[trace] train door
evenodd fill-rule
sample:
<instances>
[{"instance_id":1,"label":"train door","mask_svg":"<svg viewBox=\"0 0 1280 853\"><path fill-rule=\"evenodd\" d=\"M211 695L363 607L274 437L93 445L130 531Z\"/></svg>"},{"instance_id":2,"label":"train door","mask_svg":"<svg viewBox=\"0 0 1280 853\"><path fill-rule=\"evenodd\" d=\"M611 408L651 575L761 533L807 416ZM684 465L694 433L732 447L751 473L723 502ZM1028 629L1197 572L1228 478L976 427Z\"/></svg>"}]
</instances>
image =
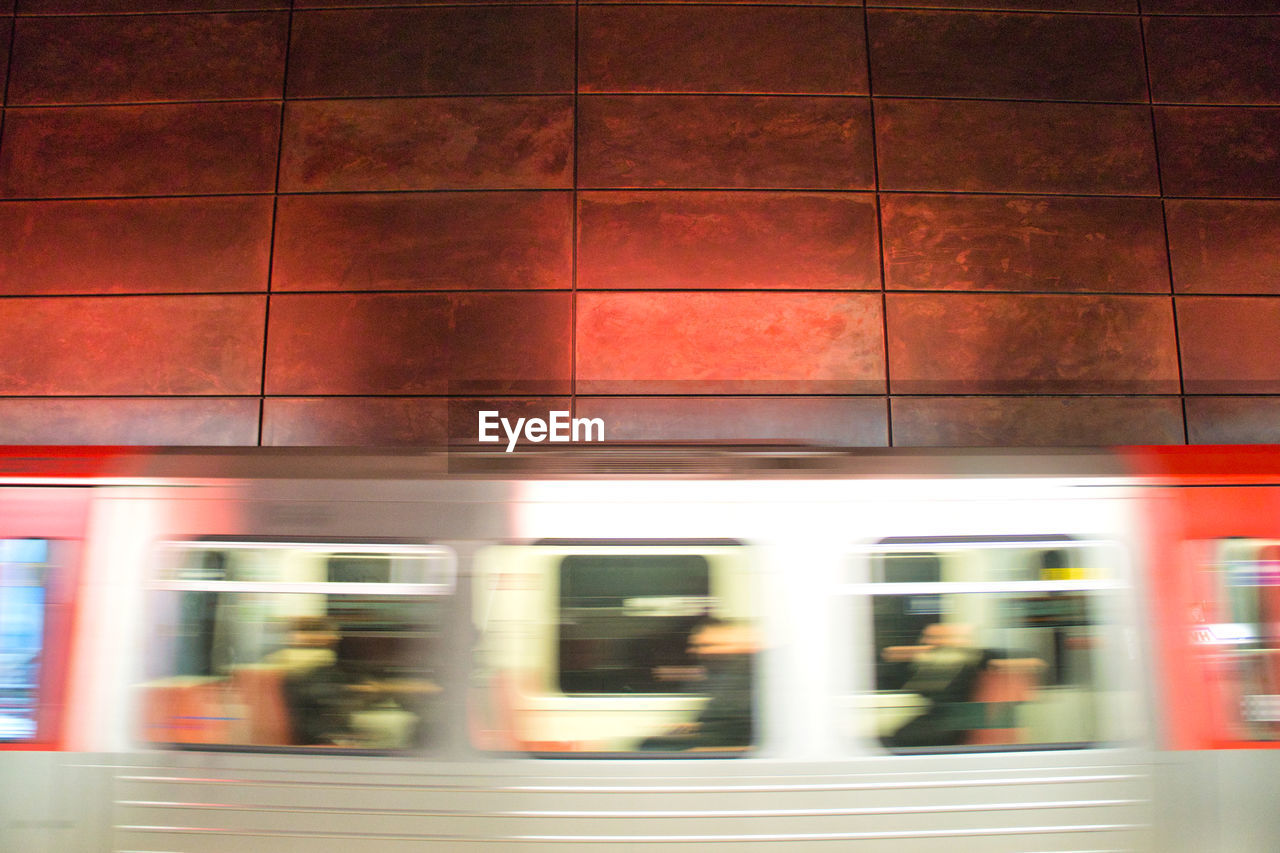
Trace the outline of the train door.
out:
<instances>
[{"instance_id":1,"label":"train door","mask_svg":"<svg viewBox=\"0 0 1280 853\"><path fill-rule=\"evenodd\" d=\"M864 529L878 534L851 549L836 611L849 627L847 676L840 709L846 746L868 787L860 806L876 810L877 820L865 820L867 834L903 850L1047 851L1151 849L1150 751L1142 727L1142 695L1128 537L1132 506L1128 488L1066 483L945 481L907 492L899 507L865 504Z\"/></svg>"},{"instance_id":2,"label":"train door","mask_svg":"<svg viewBox=\"0 0 1280 853\"><path fill-rule=\"evenodd\" d=\"M99 829L88 824L92 809L79 807L91 797L78 798L77 790L83 780L64 753L69 703L73 701L69 672L81 561L90 501L88 488L52 486L30 487L0 487L0 767L0 848L31 851L89 849Z\"/></svg>"},{"instance_id":3,"label":"train door","mask_svg":"<svg viewBox=\"0 0 1280 853\"><path fill-rule=\"evenodd\" d=\"M1273 850L1280 842L1280 821L1273 803L1275 786L1280 779L1280 457L1270 448L1154 450L1146 461L1157 480L1148 502L1152 560L1152 607L1159 640L1161 685L1159 714L1169 748L1162 821L1172 849Z\"/></svg>"}]
</instances>

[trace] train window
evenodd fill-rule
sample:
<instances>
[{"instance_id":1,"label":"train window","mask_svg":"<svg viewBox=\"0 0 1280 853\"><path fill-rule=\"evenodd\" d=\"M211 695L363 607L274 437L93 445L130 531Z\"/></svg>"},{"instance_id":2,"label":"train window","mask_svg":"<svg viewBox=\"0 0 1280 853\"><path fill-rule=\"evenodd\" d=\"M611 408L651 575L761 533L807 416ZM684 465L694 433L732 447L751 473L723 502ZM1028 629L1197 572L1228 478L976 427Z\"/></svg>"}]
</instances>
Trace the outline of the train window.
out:
<instances>
[{"instance_id":1,"label":"train window","mask_svg":"<svg viewBox=\"0 0 1280 853\"><path fill-rule=\"evenodd\" d=\"M1090 544L1057 539L1045 541L886 543L871 555L872 583L856 585L856 591L870 596L873 690L857 699L855 716L862 736L872 736L891 751L962 751L1035 745L1086 745L1104 739L1104 626L1108 592L1115 586L1102 567L1106 562Z\"/></svg>"},{"instance_id":2,"label":"train window","mask_svg":"<svg viewBox=\"0 0 1280 853\"><path fill-rule=\"evenodd\" d=\"M453 576L452 552L436 546L213 542L171 543L164 548L160 578L155 582L153 652L143 693L143 738L153 743L232 747L347 748L361 750L404 750L420 747L430 739L438 703L439 636Z\"/></svg>"},{"instance_id":3,"label":"train window","mask_svg":"<svg viewBox=\"0 0 1280 853\"><path fill-rule=\"evenodd\" d=\"M735 542L614 544L580 543L492 547L477 556L478 702L474 703L476 741L481 748L543 753L668 755L743 751L755 743L755 663L759 640L746 549Z\"/></svg>"},{"instance_id":4,"label":"train window","mask_svg":"<svg viewBox=\"0 0 1280 853\"><path fill-rule=\"evenodd\" d=\"M1216 714L1226 719L1219 720L1219 729L1228 736L1244 740L1267 741L1280 740L1280 541L1236 538L1205 543L1209 548L1208 579L1193 615L1192 639L1207 665Z\"/></svg>"},{"instance_id":5,"label":"train window","mask_svg":"<svg viewBox=\"0 0 1280 853\"><path fill-rule=\"evenodd\" d=\"M0 539L0 742L31 741L37 739L40 705L40 691L46 623L50 542L43 539Z\"/></svg>"},{"instance_id":6,"label":"train window","mask_svg":"<svg viewBox=\"0 0 1280 853\"><path fill-rule=\"evenodd\" d=\"M698 665L687 640L696 622L711 610L709 564L705 556L694 554L663 555L568 555L559 565L558 675L560 690L566 694L611 693L671 693L670 675Z\"/></svg>"}]
</instances>

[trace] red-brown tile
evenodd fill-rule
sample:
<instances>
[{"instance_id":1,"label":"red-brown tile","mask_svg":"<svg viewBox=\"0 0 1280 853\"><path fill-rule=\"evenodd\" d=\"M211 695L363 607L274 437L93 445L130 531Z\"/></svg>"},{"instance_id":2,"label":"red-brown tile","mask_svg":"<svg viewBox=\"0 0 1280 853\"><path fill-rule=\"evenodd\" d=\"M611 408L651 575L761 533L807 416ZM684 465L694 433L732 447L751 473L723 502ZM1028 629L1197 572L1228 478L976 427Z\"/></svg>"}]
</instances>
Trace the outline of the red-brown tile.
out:
<instances>
[{"instance_id":1,"label":"red-brown tile","mask_svg":"<svg viewBox=\"0 0 1280 853\"><path fill-rule=\"evenodd\" d=\"M607 441L812 444L831 446L885 446L887 442L887 407L883 397L578 397L574 416L603 419Z\"/></svg>"},{"instance_id":2,"label":"red-brown tile","mask_svg":"<svg viewBox=\"0 0 1280 853\"><path fill-rule=\"evenodd\" d=\"M570 187L572 171L573 100L565 96L530 96L290 102L287 107L281 169L281 191L350 191L440 189L550 189Z\"/></svg>"},{"instance_id":3,"label":"red-brown tile","mask_svg":"<svg viewBox=\"0 0 1280 853\"><path fill-rule=\"evenodd\" d=\"M584 6L580 13L580 84L583 92L646 92L655 93L708 92L828 94L867 93L863 12L857 8L817 7L623 5L619 6Z\"/></svg>"},{"instance_id":4,"label":"red-brown tile","mask_svg":"<svg viewBox=\"0 0 1280 853\"><path fill-rule=\"evenodd\" d=\"M1200 14L1240 14L1280 12L1280 0L1142 0L1142 10L1144 14L1175 14L1179 13Z\"/></svg>"},{"instance_id":5,"label":"red-brown tile","mask_svg":"<svg viewBox=\"0 0 1280 853\"><path fill-rule=\"evenodd\" d=\"M1186 398L1186 415L1190 444L1280 444L1280 397L1193 397Z\"/></svg>"},{"instance_id":6,"label":"red-brown tile","mask_svg":"<svg viewBox=\"0 0 1280 853\"><path fill-rule=\"evenodd\" d=\"M295 12L289 54L289 95L295 97L329 97L453 94L499 94L572 92L574 87L574 15L572 6L540 5Z\"/></svg>"},{"instance_id":7,"label":"red-brown tile","mask_svg":"<svg viewBox=\"0 0 1280 853\"><path fill-rule=\"evenodd\" d=\"M894 397L891 402L894 446L993 447L1028 446L1099 446L1125 444L1183 444L1184 435L1181 403L1179 397Z\"/></svg>"},{"instance_id":8,"label":"red-brown tile","mask_svg":"<svg viewBox=\"0 0 1280 853\"><path fill-rule=\"evenodd\" d=\"M1280 104L1280 64L1275 60L1280 53L1280 17L1253 16L1243 17L1220 17L1153 17L1146 20L1146 40L1153 98L1157 101L1181 103L1201 103Z\"/></svg>"},{"instance_id":9,"label":"red-brown tile","mask_svg":"<svg viewBox=\"0 0 1280 853\"><path fill-rule=\"evenodd\" d=\"M19 18L16 24L8 104L96 103L226 99L280 98L282 92L288 17L283 11L254 14L205 14Z\"/></svg>"},{"instance_id":10,"label":"red-brown tile","mask_svg":"<svg viewBox=\"0 0 1280 853\"><path fill-rule=\"evenodd\" d=\"M572 287L572 197L568 192L458 193L282 196L279 200L272 286L276 290L339 290L532 289Z\"/></svg>"},{"instance_id":11,"label":"red-brown tile","mask_svg":"<svg viewBox=\"0 0 1280 853\"><path fill-rule=\"evenodd\" d=\"M1110 16L887 11L869 13L871 72L878 95L1107 101L1146 101L1141 35L1136 17Z\"/></svg>"},{"instance_id":12,"label":"red-brown tile","mask_svg":"<svg viewBox=\"0 0 1280 853\"><path fill-rule=\"evenodd\" d=\"M586 192L579 195L578 287L590 289L634 288L799 289L880 289L875 199L870 195L833 193L671 192Z\"/></svg>"},{"instance_id":13,"label":"red-brown tile","mask_svg":"<svg viewBox=\"0 0 1280 853\"><path fill-rule=\"evenodd\" d=\"M0 399L0 444L207 446L252 446L258 443L259 398L156 398L18 398Z\"/></svg>"},{"instance_id":14,"label":"red-brown tile","mask_svg":"<svg viewBox=\"0 0 1280 853\"><path fill-rule=\"evenodd\" d=\"M267 361L267 389L273 395L353 394L550 393L568 391L570 295L562 293L486 293L482 294L278 295L272 301Z\"/></svg>"},{"instance_id":15,"label":"red-brown tile","mask_svg":"<svg viewBox=\"0 0 1280 853\"><path fill-rule=\"evenodd\" d=\"M659 4L732 6L747 5L800 5L788 0L709 0L651 0L626 0L639 5L654 5ZM856 7L861 8L863 4L862 0L817 0L803 5L831 7ZM582 0L582 6L615 5L620 0ZM470 0L475 3L480 0Z\"/></svg>"},{"instance_id":16,"label":"red-brown tile","mask_svg":"<svg viewBox=\"0 0 1280 853\"><path fill-rule=\"evenodd\" d=\"M691 188L868 189L874 186L869 106L866 99L823 97L683 96L595 96L579 98L579 185L585 187L680 187Z\"/></svg>"},{"instance_id":17,"label":"red-brown tile","mask_svg":"<svg viewBox=\"0 0 1280 853\"><path fill-rule=\"evenodd\" d=\"M1263 197L1280 196L1280 147L1275 142L1280 136L1280 108L1256 107L1156 107L1156 121L1164 192L1168 195Z\"/></svg>"},{"instance_id":18,"label":"red-brown tile","mask_svg":"<svg viewBox=\"0 0 1280 853\"><path fill-rule=\"evenodd\" d=\"M266 291L272 212L270 196L163 199L0 202L0 232L9 236L0 246L0 290L7 294L77 294Z\"/></svg>"},{"instance_id":19,"label":"red-brown tile","mask_svg":"<svg viewBox=\"0 0 1280 853\"><path fill-rule=\"evenodd\" d=\"M257 394L260 388L265 298L258 296L142 296L138 297L16 298L0 300L0 366L0 395L222 395Z\"/></svg>"},{"instance_id":20,"label":"red-brown tile","mask_svg":"<svg viewBox=\"0 0 1280 853\"><path fill-rule=\"evenodd\" d=\"M1161 208L1158 199L903 194L885 196L882 201L886 285L889 289L1135 292L1169 292L1169 284Z\"/></svg>"},{"instance_id":21,"label":"red-brown tile","mask_svg":"<svg viewBox=\"0 0 1280 853\"><path fill-rule=\"evenodd\" d=\"M884 189L1154 195L1159 193L1149 108L1140 106L1054 103L884 99L876 103L876 127L880 185Z\"/></svg>"},{"instance_id":22,"label":"red-brown tile","mask_svg":"<svg viewBox=\"0 0 1280 853\"><path fill-rule=\"evenodd\" d=\"M442 446L446 443L448 399L440 397L328 397L277 398L264 400L262 445L269 446Z\"/></svg>"},{"instance_id":23,"label":"red-brown tile","mask_svg":"<svg viewBox=\"0 0 1280 853\"><path fill-rule=\"evenodd\" d=\"M278 295L272 300L266 360L266 391L271 395L448 393L450 369L448 354L450 310L449 296L356 296L350 295L316 296Z\"/></svg>"},{"instance_id":24,"label":"red-brown tile","mask_svg":"<svg viewBox=\"0 0 1280 853\"><path fill-rule=\"evenodd\" d=\"M568 393L571 373L572 301L569 293L509 293L461 293L452 295L453 321L451 330L452 392L462 394L547 394Z\"/></svg>"},{"instance_id":25,"label":"red-brown tile","mask_svg":"<svg viewBox=\"0 0 1280 853\"><path fill-rule=\"evenodd\" d=\"M1169 200L1166 204L1170 252L1175 290L1180 293L1280 294L1280 201Z\"/></svg>"},{"instance_id":26,"label":"red-brown tile","mask_svg":"<svg viewBox=\"0 0 1280 853\"><path fill-rule=\"evenodd\" d=\"M890 294L886 302L891 392L904 394L1047 393L1051 394L1178 393L1178 368L1172 309L1168 298L1142 296L943 294Z\"/></svg>"},{"instance_id":27,"label":"red-brown tile","mask_svg":"<svg viewBox=\"0 0 1280 853\"><path fill-rule=\"evenodd\" d=\"M520 418L538 418L549 421L549 413L555 411L572 411L570 398L566 397L511 397L497 398L451 397L448 402L448 437L450 445L456 447L470 447L488 450L505 450L509 439L499 423L496 429L490 428L489 436L499 435L499 442L479 442L479 416L481 412L497 412L499 418L507 418L509 423L514 424ZM544 445L550 442L525 442L522 437L517 447Z\"/></svg>"},{"instance_id":28,"label":"red-brown tile","mask_svg":"<svg viewBox=\"0 0 1280 853\"><path fill-rule=\"evenodd\" d=\"M380 7L391 5L387 0L294 0L294 10ZM452 5L493 4L495 0L397 0L394 6L413 7ZM549 0L502 0L503 4L521 4L544 3Z\"/></svg>"},{"instance_id":29,"label":"red-brown tile","mask_svg":"<svg viewBox=\"0 0 1280 853\"><path fill-rule=\"evenodd\" d=\"M0 92L5 87L7 79L11 46L11 38L13 27L13 19L0 19ZM5 4L0 1L0 14L6 14Z\"/></svg>"},{"instance_id":30,"label":"red-brown tile","mask_svg":"<svg viewBox=\"0 0 1280 853\"><path fill-rule=\"evenodd\" d=\"M881 298L876 294L792 293L582 293L578 300L576 345L577 361L577 392L586 394L821 393L884 393L884 373Z\"/></svg>"},{"instance_id":31,"label":"red-brown tile","mask_svg":"<svg viewBox=\"0 0 1280 853\"><path fill-rule=\"evenodd\" d=\"M0 197L54 197L269 192L273 189L279 130L279 105L267 103L208 103L176 105L44 108L8 108L5 119L4 144L0 149Z\"/></svg>"},{"instance_id":32,"label":"red-brown tile","mask_svg":"<svg viewBox=\"0 0 1280 853\"><path fill-rule=\"evenodd\" d=\"M1180 297L1177 301L1178 325L1185 391L1194 394L1243 393L1280 393L1280 360L1276 356L1276 343L1280 338L1280 299L1271 297Z\"/></svg>"},{"instance_id":33,"label":"red-brown tile","mask_svg":"<svg viewBox=\"0 0 1280 853\"><path fill-rule=\"evenodd\" d=\"M142 12L224 12L229 11L287 9L290 4L289 0L17 0L18 13L26 15L51 14L137 13Z\"/></svg>"},{"instance_id":34,"label":"red-brown tile","mask_svg":"<svg viewBox=\"0 0 1280 853\"><path fill-rule=\"evenodd\" d=\"M546 420L550 411L570 411L570 402L568 397L517 398L402 397L285 397L265 399L264 407L263 446L332 446L471 447L483 449L505 449L505 437L499 445L478 442L478 413L483 410L498 411L513 422L517 418L539 417Z\"/></svg>"},{"instance_id":35,"label":"red-brown tile","mask_svg":"<svg viewBox=\"0 0 1280 853\"><path fill-rule=\"evenodd\" d=\"M1022 11L1067 12L1137 12L1137 0L867 0L867 8L886 7L937 8Z\"/></svg>"}]
</instances>

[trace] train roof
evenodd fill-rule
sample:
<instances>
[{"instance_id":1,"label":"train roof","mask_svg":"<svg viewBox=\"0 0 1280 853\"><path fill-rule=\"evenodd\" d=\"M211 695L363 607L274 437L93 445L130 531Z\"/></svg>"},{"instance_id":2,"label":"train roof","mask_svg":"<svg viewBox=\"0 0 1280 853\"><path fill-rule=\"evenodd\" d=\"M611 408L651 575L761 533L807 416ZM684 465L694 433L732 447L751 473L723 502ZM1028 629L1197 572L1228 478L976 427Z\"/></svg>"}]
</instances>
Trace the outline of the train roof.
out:
<instances>
[{"instance_id":1,"label":"train roof","mask_svg":"<svg viewBox=\"0 0 1280 853\"><path fill-rule=\"evenodd\" d=\"M1109 479L1131 475L1134 470L1125 453L1104 449L982 449L832 448L797 446L696 446L620 445L551 449L524 449L513 452L423 449L300 448L0 447L0 478L10 481L91 482L170 480L329 479L351 480L631 478L644 479L909 479L1061 477Z\"/></svg>"}]
</instances>

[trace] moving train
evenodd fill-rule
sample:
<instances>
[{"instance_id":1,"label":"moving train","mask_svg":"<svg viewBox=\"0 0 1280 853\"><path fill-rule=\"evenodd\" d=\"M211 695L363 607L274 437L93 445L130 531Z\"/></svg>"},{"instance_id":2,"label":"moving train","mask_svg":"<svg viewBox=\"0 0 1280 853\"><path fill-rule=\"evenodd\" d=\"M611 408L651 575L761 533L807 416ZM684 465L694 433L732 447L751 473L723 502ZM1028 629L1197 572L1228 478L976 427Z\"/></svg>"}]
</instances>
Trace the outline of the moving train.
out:
<instances>
[{"instance_id":1,"label":"moving train","mask_svg":"<svg viewBox=\"0 0 1280 853\"><path fill-rule=\"evenodd\" d=\"M1259 851L1280 849L1280 484L1280 448L1183 447L1056 451L841 451L826 448L579 448L516 453L10 448L0 452L0 849L28 851L598 851L811 850L906 851Z\"/></svg>"}]
</instances>

